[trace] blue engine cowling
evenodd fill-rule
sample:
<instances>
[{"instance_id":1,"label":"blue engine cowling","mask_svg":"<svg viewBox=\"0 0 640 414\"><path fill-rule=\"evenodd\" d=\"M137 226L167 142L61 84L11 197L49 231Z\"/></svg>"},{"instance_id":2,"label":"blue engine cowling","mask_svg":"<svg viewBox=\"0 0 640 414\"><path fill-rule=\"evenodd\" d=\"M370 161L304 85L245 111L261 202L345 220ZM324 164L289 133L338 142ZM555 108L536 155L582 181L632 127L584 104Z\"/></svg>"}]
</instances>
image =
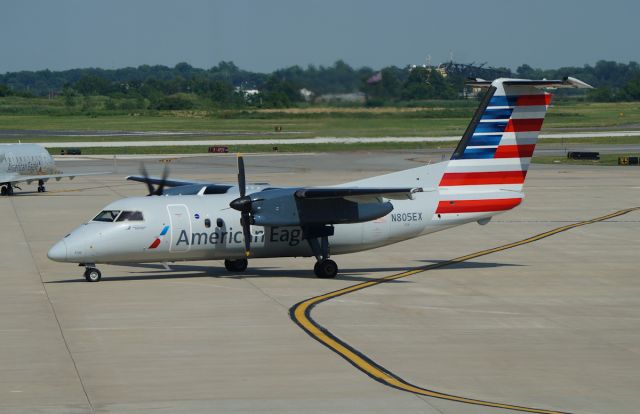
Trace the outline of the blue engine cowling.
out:
<instances>
[{"instance_id":1,"label":"blue engine cowling","mask_svg":"<svg viewBox=\"0 0 640 414\"><path fill-rule=\"evenodd\" d=\"M390 213L393 209L393 205L389 202L359 202L348 200L343 197L307 199L295 197L296 188L288 188L286 189L268 189L250 195L252 202L252 215L254 224L261 226L292 226L338 224L356 223L374 220Z\"/></svg>"}]
</instances>

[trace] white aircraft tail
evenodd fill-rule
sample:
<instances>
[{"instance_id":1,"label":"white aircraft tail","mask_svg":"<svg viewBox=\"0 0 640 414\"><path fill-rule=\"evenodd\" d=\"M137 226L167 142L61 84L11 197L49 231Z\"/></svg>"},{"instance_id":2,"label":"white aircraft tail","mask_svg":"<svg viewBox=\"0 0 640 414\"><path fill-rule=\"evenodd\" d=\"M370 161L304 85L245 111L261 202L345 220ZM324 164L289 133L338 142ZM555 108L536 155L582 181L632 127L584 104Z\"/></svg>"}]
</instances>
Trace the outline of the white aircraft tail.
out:
<instances>
[{"instance_id":1,"label":"white aircraft tail","mask_svg":"<svg viewBox=\"0 0 640 414\"><path fill-rule=\"evenodd\" d=\"M543 88L591 88L587 84L572 78L561 80L533 80L500 78L493 81L475 80L469 84L488 90L449 161L392 173L344 184L355 186L370 187L419 186L426 192L439 192L433 215L440 220L466 218L473 220L482 220L500 212L512 209L521 203L524 196L522 190L525 179L551 97Z\"/></svg>"},{"instance_id":2,"label":"white aircraft tail","mask_svg":"<svg viewBox=\"0 0 640 414\"><path fill-rule=\"evenodd\" d=\"M523 196L522 189L544 118L552 96L540 88L566 87L589 88L590 86L576 79L570 78L554 81L536 81L520 79L503 79L491 82L480 80L469 82L472 86L488 88L484 97L446 167L438 185L442 198L435 213L442 215L469 213L486 213L493 214L513 208L521 203Z\"/></svg>"}]
</instances>

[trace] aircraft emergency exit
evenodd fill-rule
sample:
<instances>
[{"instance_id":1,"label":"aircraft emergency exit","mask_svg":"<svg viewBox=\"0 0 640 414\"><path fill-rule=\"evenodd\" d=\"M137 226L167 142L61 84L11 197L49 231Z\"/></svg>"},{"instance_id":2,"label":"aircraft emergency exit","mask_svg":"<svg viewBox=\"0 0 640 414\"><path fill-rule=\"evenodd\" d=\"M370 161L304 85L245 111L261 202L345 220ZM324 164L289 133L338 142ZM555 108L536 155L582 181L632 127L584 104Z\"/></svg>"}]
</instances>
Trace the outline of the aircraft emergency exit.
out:
<instances>
[{"instance_id":1,"label":"aircraft emergency exit","mask_svg":"<svg viewBox=\"0 0 640 414\"><path fill-rule=\"evenodd\" d=\"M160 178L151 178L145 173L127 178L147 183L150 196L125 198L108 205L91 220L74 230L50 248L47 256L54 261L77 263L85 267L85 279L92 282L100 280L101 274L96 265L102 263L138 263L204 260L224 260L226 269L232 272L242 272L247 268L248 258L279 257L315 257L314 273L321 278L336 277L339 268L330 256L376 248L471 222L486 224L495 215L514 208L522 202L524 181L551 96L544 88L591 88L573 77L562 80L531 80L502 78L493 81L475 80L470 84L487 90L461 140L448 161L329 187L283 187L246 184L243 157L238 157L238 184L212 184L168 179L166 174Z\"/></svg>"}]
</instances>

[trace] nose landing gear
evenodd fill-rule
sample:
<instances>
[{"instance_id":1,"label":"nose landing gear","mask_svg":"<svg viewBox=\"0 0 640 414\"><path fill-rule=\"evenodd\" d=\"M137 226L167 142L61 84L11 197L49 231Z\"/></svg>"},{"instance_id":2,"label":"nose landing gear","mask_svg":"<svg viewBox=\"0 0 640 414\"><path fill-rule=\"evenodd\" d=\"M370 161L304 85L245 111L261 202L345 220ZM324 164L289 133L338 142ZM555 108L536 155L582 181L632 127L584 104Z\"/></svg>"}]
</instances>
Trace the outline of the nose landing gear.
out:
<instances>
[{"instance_id":1,"label":"nose landing gear","mask_svg":"<svg viewBox=\"0 0 640 414\"><path fill-rule=\"evenodd\" d=\"M98 269L94 267L96 265L85 265L85 269L84 276L87 282L97 282L101 280L101 273Z\"/></svg>"},{"instance_id":2,"label":"nose landing gear","mask_svg":"<svg viewBox=\"0 0 640 414\"><path fill-rule=\"evenodd\" d=\"M3 196L11 196L14 194L13 185L10 183L6 183L8 184L3 185L0 190L0 194Z\"/></svg>"}]
</instances>

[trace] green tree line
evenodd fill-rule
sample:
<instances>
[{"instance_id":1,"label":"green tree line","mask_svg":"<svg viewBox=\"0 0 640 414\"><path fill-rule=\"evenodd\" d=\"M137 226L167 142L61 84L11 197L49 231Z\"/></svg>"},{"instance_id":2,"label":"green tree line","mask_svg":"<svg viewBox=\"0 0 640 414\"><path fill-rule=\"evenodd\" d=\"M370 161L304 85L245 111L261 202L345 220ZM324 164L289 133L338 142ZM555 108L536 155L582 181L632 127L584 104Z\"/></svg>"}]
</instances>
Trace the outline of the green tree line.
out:
<instances>
[{"instance_id":1,"label":"green tree line","mask_svg":"<svg viewBox=\"0 0 640 414\"><path fill-rule=\"evenodd\" d=\"M189 109L203 105L224 108L251 107L286 107L298 104L304 100L301 90L306 89L315 95L363 92L369 105L380 105L434 99L459 99L464 93L464 73L445 75L431 68L390 66L377 71L367 67L355 68L340 60L329 66L293 66L268 73L251 72L239 68L232 62L222 62L209 69L195 68L184 62L173 67L144 65L117 69L88 68L59 71L25 71L0 74L0 96L19 95L24 97L61 95L69 107L88 100L88 96L104 96L108 98L105 105L106 109ZM586 95L586 99L600 101L640 100L640 66L637 62L621 63L600 60L594 65L553 69L536 69L524 63L511 76L536 79L574 76L597 87ZM509 69L499 68L508 73Z\"/></svg>"}]
</instances>

